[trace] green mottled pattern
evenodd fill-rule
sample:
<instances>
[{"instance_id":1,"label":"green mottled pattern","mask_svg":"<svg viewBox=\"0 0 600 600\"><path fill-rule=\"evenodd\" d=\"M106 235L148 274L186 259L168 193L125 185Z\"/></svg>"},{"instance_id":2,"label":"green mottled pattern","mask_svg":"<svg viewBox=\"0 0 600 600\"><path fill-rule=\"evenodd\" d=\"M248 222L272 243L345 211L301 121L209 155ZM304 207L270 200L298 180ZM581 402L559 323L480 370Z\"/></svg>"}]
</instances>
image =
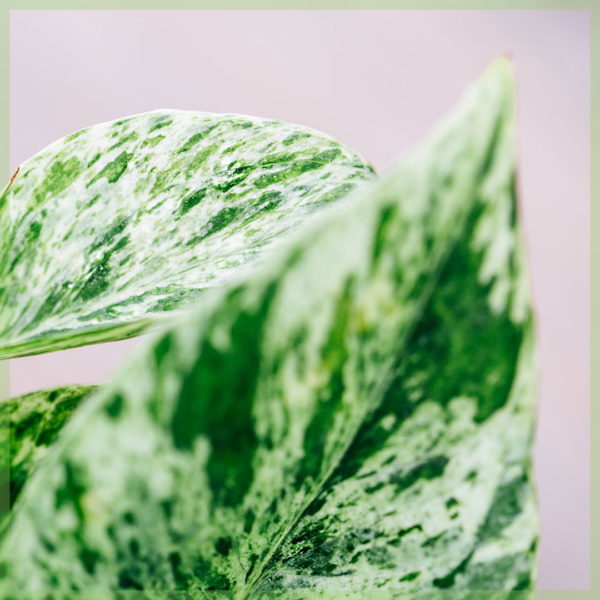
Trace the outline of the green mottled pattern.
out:
<instances>
[{"instance_id":1,"label":"green mottled pattern","mask_svg":"<svg viewBox=\"0 0 600 600\"><path fill-rule=\"evenodd\" d=\"M447 590L442 596L439 589L413 592L407 592L388 588L369 591L366 595L364 591L314 591L300 588L281 590L259 590L249 594L246 600L304 600L316 598L322 600L391 600L530 600L532 595L531 591ZM142 591L134 590L108 590L90 589L83 591L68 591L36 592L20 590L3 596L3 600L233 600L234 596L230 593L221 591L208 592L153 590Z\"/></svg>"},{"instance_id":2,"label":"green mottled pattern","mask_svg":"<svg viewBox=\"0 0 600 600\"><path fill-rule=\"evenodd\" d=\"M404 588L384 587L366 591L362 589L358 591L341 587L337 590L332 585L329 589L295 588L284 588L277 590L268 590L260 589L248 594L247 600L310 600L314 599L323 600L392 600L531 600L534 594L531 590L506 591L502 590L466 590L452 589L441 590L437 588L425 590L414 590L408 591ZM165 593L143 594L143 599L154 600L179 600L179 597L171 598ZM219 600L229 600L233 597L225 593L218 594L207 594L202 596L202 600L210 599ZM118 596L119 600L137 600L142 598L125 593L122 598ZM112 599L116 596L107 594L103 596L98 596L97 600ZM71 596L67 600L79 600L80 596ZM53 600L58 600L62 596L53 596ZM191 596L188 600L195 600L197 596Z\"/></svg>"},{"instance_id":3,"label":"green mottled pattern","mask_svg":"<svg viewBox=\"0 0 600 600\"><path fill-rule=\"evenodd\" d=\"M495 183L481 209L471 221L465 242L458 245L450 256L434 294L410 340L381 406L362 428L331 478L268 566L260 586L265 589L298 588L335 592L344 589L356 592L390 588L408 592L420 589L533 589L537 538L537 514L531 468L532 438L536 391L532 318L528 305L522 250L512 213L516 208L511 190L512 173L490 174ZM499 256L498 244L503 235L506 255ZM505 264L513 265L509 274L500 272Z\"/></svg>"},{"instance_id":4,"label":"green mottled pattern","mask_svg":"<svg viewBox=\"0 0 600 600\"><path fill-rule=\"evenodd\" d=\"M373 170L360 156L331 138L301 126L253 117L179 111L157 111L97 125L60 139L25 162L0 198L0 358L41 352L133 335L164 311L187 304L204 290L233 278L285 232L321 206L333 202L373 176Z\"/></svg>"},{"instance_id":5,"label":"green mottled pattern","mask_svg":"<svg viewBox=\"0 0 600 600\"><path fill-rule=\"evenodd\" d=\"M533 415L530 313L515 222L512 137L513 119L512 76L504 60L489 68L455 114L401 167L298 232L292 242L244 281L206 294L201 305L149 337L113 379L80 407L19 498L0 552L3 567L10 573L0 591L115 589L145 590L142 597L165 597L151 590L186 589L192 598L210 597L215 589L233 598L268 597L273 586L280 597L337 596L345 589L387 588L387 597L433 585L440 589L468 587L491 581L490 571L507 574L493 581L498 588L530 587L535 530L528 459ZM479 359L474 348L490 356Z\"/></svg>"},{"instance_id":6,"label":"green mottled pattern","mask_svg":"<svg viewBox=\"0 0 600 600\"><path fill-rule=\"evenodd\" d=\"M0 473L0 486L4 489L9 488L10 502L14 503L28 477L36 469L70 416L84 397L94 390L95 386L74 385L65 387L43 390L16 397L0 403L0 451L8 455L0 461L10 467L6 470ZM3 519L0 515L0 531L4 526Z\"/></svg>"},{"instance_id":7,"label":"green mottled pattern","mask_svg":"<svg viewBox=\"0 0 600 600\"><path fill-rule=\"evenodd\" d=\"M263 590L306 589L334 597L343 590L361 595L382 589L406 593L421 590L534 590L538 525L531 459L536 390L534 336L523 247L517 223L517 206L514 183L512 106L508 105L506 120L495 132L496 145L486 164L476 205L465 227L463 240L453 248L423 314L399 360L380 407L366 420L337 468L271 560L258 587Z\"/></svg>"}]
</instances>

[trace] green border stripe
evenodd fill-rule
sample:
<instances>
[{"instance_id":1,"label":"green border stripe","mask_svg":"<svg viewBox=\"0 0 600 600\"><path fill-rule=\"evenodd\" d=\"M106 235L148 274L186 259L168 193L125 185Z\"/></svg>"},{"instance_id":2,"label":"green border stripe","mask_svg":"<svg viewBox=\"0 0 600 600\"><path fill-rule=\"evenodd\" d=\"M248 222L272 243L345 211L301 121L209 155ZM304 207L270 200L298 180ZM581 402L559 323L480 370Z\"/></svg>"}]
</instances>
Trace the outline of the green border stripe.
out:
<instances>
[{"instance_id":1,"label":"green border stripe","mask_svg":"<svg viewBox=\"0 0 600 600\"><path fill-rule=\"evenodd\" d=\"M596 8L599 0L576 0L572 2L565 0L531 0L527 2L516 0L467 0L463 1L441 0L374 0L370 2L363 0L305 0L301 2L286 0L175 0L168 2L157 0L104 0L66 0L51 2L47 0L18 1L5 2L9 10L121 10L155 10L208 9L231 10L239 9L254 10L305 10L316 9L320 10L355 9L371 10L386 9L449 10L539 10L543 9L556 10L575 10Z\"/></svg>"}]
</instances>

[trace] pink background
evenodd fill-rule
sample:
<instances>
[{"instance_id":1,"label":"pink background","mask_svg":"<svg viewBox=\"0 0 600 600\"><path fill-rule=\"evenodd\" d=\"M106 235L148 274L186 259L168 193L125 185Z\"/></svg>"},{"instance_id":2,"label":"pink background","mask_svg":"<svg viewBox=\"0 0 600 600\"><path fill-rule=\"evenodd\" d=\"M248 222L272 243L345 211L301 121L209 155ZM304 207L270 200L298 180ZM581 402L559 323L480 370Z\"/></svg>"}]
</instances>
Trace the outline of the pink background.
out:
<instances>
[{"instance_id":1,"label":"pink background","mask_svg":"<svg viewBox=\"0 0 600 600\"><path fill-rule=\"evenodd\" d=\"M589 350L590 312L589 13L585 11L216 11L71 11L12 11L11 16L11 168L57 138L94 123L157 108L175 108L260 115L309 125L335 136L363 154L381 171L414 144L456 101L465 86L498 54L508 52L513 57L518 79L520 186L524 226L529 250L540 343L541 384L535 458L541 522L539 589L585 589L589 587L590 506L589 501ZM10 361L12 395L57 384L105 382L136 339Z\"/></svg>"}]
</instances>

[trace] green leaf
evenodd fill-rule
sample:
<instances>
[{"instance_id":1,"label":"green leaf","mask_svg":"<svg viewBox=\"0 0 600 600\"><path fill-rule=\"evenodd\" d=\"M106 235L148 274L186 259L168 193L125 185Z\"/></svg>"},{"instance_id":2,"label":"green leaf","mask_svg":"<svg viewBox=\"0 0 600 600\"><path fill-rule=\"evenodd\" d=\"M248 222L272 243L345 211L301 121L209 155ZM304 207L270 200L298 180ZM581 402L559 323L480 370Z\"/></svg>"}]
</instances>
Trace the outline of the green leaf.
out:
<instances>
[{"instance_id":1,"label":"green leaf","mask_svg":"<svg viewBox=\"0 0 600 600\"><path fill-rule=\"evenodd\" d=\"M206 295L202 304L141 344L113 381L86 400L22 492L0 551L3 566L11 574L1 590L142 588L150 599L156 590L185 589L195 598L219 589L232 597L346 597L349 591L381 589L387 598L433 586L437 589L531 588L536 529L530 470L534 378L531 316L515 204L512 76L505 60L490 67L454 114L405 164L298 233L291 243L245 280Z\"/></svg>"},{"instance_id":2,"label":"green leaf","mask_svg":"<svg viewBox=\"0 0 600 600\"><path fill-rule=\"evenodd\" d=\"M522 251L510 212L513 199L495 190L489 201L470 221L465 242L455 247L423 315L410 340L380 407L364 424L336 470L281 547L262 577L261 589L306 588L323 592L345 589L358 593L389 587L402 591L437 588L488 590L530 589L534 583L537 530L535 494L530 465L536 393L532 316L516 306L525 294ZM498 234L507 235L507 255L496 266L502 266L507 257L515 271L482 275L498 247ZM506 298L500 307L495 307L495 288L506 284Z\"/></svg>"},{"instance_id":3,"label":"green leaf","mask_svg":"<svg viewBox=\"0 0 600 600\"><path fill-rule=\"evenodd\" d=\"M324 205L331 203L374 175L371 166L354 152L325 135L301 126L253 117L179 111L157 111L97 125L60 139L22 164L0 200L0 359L132 336L170 309L178 308L198 297L204 290L234 278L286 232Z\"/></svg>"},{"instance_id":4,"label":"green leaf","mask_svg":"<svg viewBox=\"0 0 600 600\"><path fill-rule=\"evenodd\" d=\"M36 469L72 413L86 396L97 387L73 385L34 392L16 397L0 403L0 464L7 466L0 471L0 490L9 490L10 503L14 503L25 483L32 473ZM5 525L0 514L0 532Z\"/></svg>"}]
</instances>

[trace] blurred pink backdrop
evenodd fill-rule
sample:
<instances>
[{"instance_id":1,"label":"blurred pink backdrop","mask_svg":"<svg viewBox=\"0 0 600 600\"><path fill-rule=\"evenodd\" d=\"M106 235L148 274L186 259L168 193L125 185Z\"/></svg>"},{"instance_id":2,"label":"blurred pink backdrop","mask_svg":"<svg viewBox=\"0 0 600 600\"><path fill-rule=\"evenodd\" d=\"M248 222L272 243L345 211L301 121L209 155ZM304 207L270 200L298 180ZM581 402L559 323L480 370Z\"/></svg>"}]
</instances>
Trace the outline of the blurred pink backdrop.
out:
<instances>
[{"instance_id":1,"label":"blurred pink backdrop","mask_svg":"<svg viewBox=\"0 0 600 600\"><path fill-rule=\"evenodd\" d=\"M11 72L11 169L55 139L94 123L158 108L174 108L259 115L308 125L333 135L359 151L381 170L402 155L455 103L466 85L499 53L511 54L518 78L519 158L521 203L538 322L541 381L535 459L541 526L538 588L543 589L585 589L589 588L590 490L589 384L590 376L590 161L590 92L589 11L12 11L10 32ZM137 340L130 340L10 361L11 393L16 395L51 385L104 382Z\"/></svg>"}]
</instances>

